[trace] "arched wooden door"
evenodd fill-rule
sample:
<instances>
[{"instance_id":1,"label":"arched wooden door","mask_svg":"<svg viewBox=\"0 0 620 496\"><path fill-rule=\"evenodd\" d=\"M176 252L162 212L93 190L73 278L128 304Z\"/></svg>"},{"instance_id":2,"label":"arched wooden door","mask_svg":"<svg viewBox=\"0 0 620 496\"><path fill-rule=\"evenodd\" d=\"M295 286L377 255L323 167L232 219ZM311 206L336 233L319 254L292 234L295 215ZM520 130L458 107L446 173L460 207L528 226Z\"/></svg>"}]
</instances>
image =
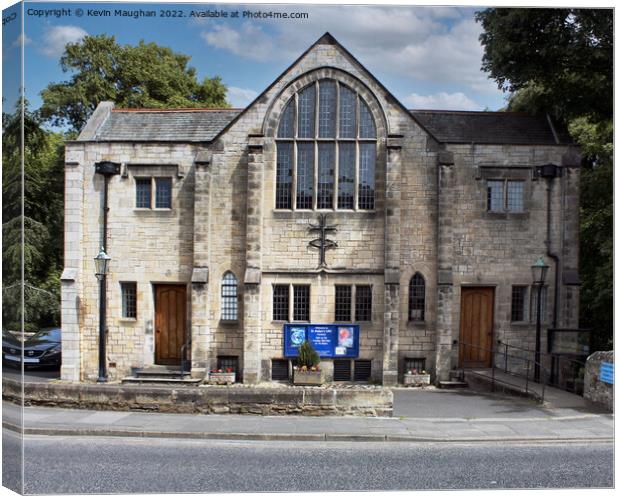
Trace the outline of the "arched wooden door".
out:
<instances>
[{"instance_id":1,"label":"arched wooden door","mask_svg":"<svg viewBox=\"0 0 620 496\"><path fill-rule=\"evenodd\" d=\"M461 366L467 368L486 368L491 367L491 351L493 344L493 312L494 288L484 287L462 287L461 292L460 344L459 349L459 361Z\"/></svg>"},{"instance_id":2,"label":"arched wooden door","mask_svg":"<svg viewBox=\"0 0 620 496\"><path fill-rule=\"evenodd\" d=\"M186 287L182 285L162 285L155 285L156 300L155 305L155 363L165 365L179 365L181 361L181 349L185 341L186 329Z\"/></svg>"}]
</instances>

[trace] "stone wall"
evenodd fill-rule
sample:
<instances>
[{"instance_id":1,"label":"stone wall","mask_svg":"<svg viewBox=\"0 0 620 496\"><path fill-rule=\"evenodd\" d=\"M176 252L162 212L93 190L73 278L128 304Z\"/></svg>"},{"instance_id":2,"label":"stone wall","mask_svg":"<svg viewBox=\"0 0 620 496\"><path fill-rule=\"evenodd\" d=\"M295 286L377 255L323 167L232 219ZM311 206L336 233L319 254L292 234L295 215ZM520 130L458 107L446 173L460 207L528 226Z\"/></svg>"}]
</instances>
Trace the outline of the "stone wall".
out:
<instances>
[{"instance_id":1,"label":"stone wall","mask_svg":"<svg viewBox=\"0 0 620 496\"><path fill-rule=\"evenodd\" d=\"M236 414L285 415L291 414L319 416L328 415L391 416L393 409L393 393L388 389L377 388L367 389L330 389L314 387L269 388L251 387L192 387L168 388L141 386L126 387L112 385L34 383L24 383L23 404L27 406L36 405L97 410L152 411L165 413ZM14 380L3 380L3 399L18 403L22 402L22 383Z\"/></svg>"},{"instance_id":2,"label":"stone wall","mask_svg":"<svg viewBox=\"0 0 620 496\"><path fill-rule=\"evenodd\" d=\"M614 385L601 381L599 376L601 363L605 362L614 364L614 351L600 351L593 354L587 358L584 381L584 398L595 403L605 407L608 411L613 412L614 408Z\"/></svg>"}]
</instances>

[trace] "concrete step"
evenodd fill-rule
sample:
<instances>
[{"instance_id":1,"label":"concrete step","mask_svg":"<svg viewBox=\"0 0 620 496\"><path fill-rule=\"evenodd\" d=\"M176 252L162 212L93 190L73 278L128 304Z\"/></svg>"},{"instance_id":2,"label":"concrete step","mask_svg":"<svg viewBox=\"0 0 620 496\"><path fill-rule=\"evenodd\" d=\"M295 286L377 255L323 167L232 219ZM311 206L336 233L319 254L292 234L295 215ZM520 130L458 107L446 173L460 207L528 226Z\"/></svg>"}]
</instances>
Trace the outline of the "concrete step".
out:
<instances>
[{"instance_id":1,"label":"concrete step","mask_svg":"<svg viewBox=\"0 0 620 496\"><path fill-rule=\"evenodd\" d=\"M444 389L450 389L467 388L468 384L466 382L460 381L452 380L450 381L439 381L439 388Z\"/></svg>"}]
</instances>

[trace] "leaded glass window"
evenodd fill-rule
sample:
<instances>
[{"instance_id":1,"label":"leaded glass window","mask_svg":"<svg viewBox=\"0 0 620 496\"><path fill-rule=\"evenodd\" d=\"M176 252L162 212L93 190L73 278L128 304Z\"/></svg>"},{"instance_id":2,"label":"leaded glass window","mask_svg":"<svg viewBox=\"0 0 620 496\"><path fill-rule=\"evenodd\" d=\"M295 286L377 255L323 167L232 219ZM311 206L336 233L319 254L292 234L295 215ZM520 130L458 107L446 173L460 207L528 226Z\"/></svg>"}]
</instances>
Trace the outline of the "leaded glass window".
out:
<instances>
[{"instance_id":1,"label":"leaded glass window","mask_svg":"<svg viewBox=\"0 0 620 496\"><path fill-rule=\"evenodd\" d=\"M335 321L340 322L347 322L351 321L352 290L352 286L348 285L335 285Z\"/></svg>"},{"instance_id":2,"label":"leaded glass window","mask_svg":"<svg viewBox=\"0 0 620 496\"><path fill-rule=\"evenodd\" d=\"M524 211L524 181L506 180L487 180L487 210L491 212L503 212L520 213Z\"/></svg>"},{"instance_id":3,"label":"leaded glass window","mask_svg":"<svg viewBox=\"0 0 620 496\"><path fill-rule=\"evenodd\" d=\"M526 305L527 286L512 286L511 311L511 321L516 322L522 322L525 320L526 310Z\"/></svg>"},{"instance_id":4,"label":"leaded glass window","mask_svg":"<svg viewBox=\"0 0 620 496\"><path fill-rule=\"evenodd\" d=\"M238 305L237 282L235 275L231 272L227 272L222 279L221 292L221 319L225 321L236 321L238 318Z\"/></svg>"},{"instance_id":5,"label":"leaded glass window","mask_svg":"<svg viewBox=\"0 0 620 496\"><path fill-rule=\"evenodd\" d=\"M424 321L425 317L425 281L422 275L417 272L411 279L409 287L409 321Z\"/></svg>"},{"instance_id":6,"label":"leaded glass window","mask_svg":"<svg viewBox=\"0 0 620 496\"><path fill-rule=\"evenodd\" d=\"M136 208L151 208L151 188L152 182L151 178L136 178Z\"/></svg>"},{"instance_id":7,"label":"leaded glass window","mask_svg":"<svg viewBox=\"0 0 620 496\"><path fill-rule=\"evenodd\" d=\"M277 144L277 176L276 199L276 208L287 209L292 208L292 196L291 192L293 159L293 143L282 142Z\"/></svg>"},{"instance_id":8,"label":"leaded glass window","mask_svg":"<svg viewBox=\"0 0 620 496\"><path fill-rule=\"evenodd\" d=\"M172 204L172 178L155 178L155 186L156 193L155 198L155 208L171 208Z\"/></svg>"},{"instance_id":9,"label":"leaded glass window","mask_svg":"<svg viewBox=\"0 0 620 496\"><path fill-rule=\"evenodd\" d=\"M360 143L360 156L359 179L358 204L360 209L374 209L374 197L375 177L374 177L376 153L376 147L375 143Z\"/></svg>"},{"instance_id":10,"label":"leaded glass window","mask_svg":"<svg viewBox=\"0 0 620 496\"><path fill-rule=\"evenodd\" d=\"M320 82L319 89L319 137L324 138L335 138L336 120L336 85L335 81L325 80Z\"/></svg>"},{"instance_id":11,"label":"leaded glass window","mask_svg":"<svg viewBox=\"0 0 620 496\"><path fill-rule=\"evenodd\" d=\"M273 321L289 321L289 285L273 285Z\"/></svg>"},{"instance_id":12,"label":"leaded glass window","mask_svg":"<svg viewBox=\"0 0 620 496\"><path fill-rule=\"evenodd\" d=\"M303 138L315 138L315 107L316 89L315 85L310 85L300 92L298 98L299 115L298 120L298 137Z\"/></svg>"},{"instance_id":13,"label":"leaded glass window","mask_svg":"<svg viewBox=\"0 0 620 496\"><path fill-rule=\"evenodd\" d=\"M310 321L310 285L293 285L293 321Z\"/></svg>"},{"instance_id":14,"label":"leaded glass window","mask_svg":"<svg viewBox=\"0 0 620 496\"><path fill-rule=\"evenodd\" d=\"M492 212L497 211L503 211L504 206L503 203L503 181L489 180L491 181L487 181L487 192L488 210Z\"/></svg>"},{"instance_id":15,"label":"leaded glass window","mask_svg":"<svg viewBox=\"0 0 620 496\"><path fill-rule=\"evenodd\" d=\"M354 209L355 181L356 146L356 144L345 142L339 144L339 157L338 196L338 203L337 207L340 209Z\"/></svg>"},{"instance_id":16,"label":"leaded glass window","mask_svg":"<svg viewBox=\"0 0 620 496\"><path fill-rule=\"evenodd\" d=\"M276 209L298 209L307 210L316 209L373 210L375 206L375 175L377 155L377 130L375 120L368 104L362 97L346 85L326 77L310 84L291 97L281 114L276 140L277 150L275 205Z\"/></svg>"},{"instance_id":17,"label":"leaded glass window","mask_svg":"<svg viewBox=\"0 0 620 496\"><path fill-rule=\"evenodd\" d=\"M328 209L333 208L334 170L335 150L335 143L318 143L318 166L319 170L318 179L318 185L317 208L322 209Z\"/></svg>"},{"instance_id":18,"label":"leaded glass window","mask_svg":"<svg viewBox=\"0 0 620 496\"><path fill-rule=\"evenodd\" d=\"M523 202L524 190L524 181L507 181L507 192L506 207L508 211L513 212L523 212L524 208Z\"/></svg>"},{"instance_id":19,"label":"leaded glass window","mask_svg":"<svg viewBox=\"0 0 620 496\"><path fill-rule=\"evenodd\" d=\"M130 318L135 319L137 316L137 290L135 282L122 282L121 285L122 314L122 318Z\"/></svg>"},{"instance_id":20,"label":"leaded glass window","mask_svg":"<svg viewBox=\"0 0 620 496\"><path fill-rule=\"evenodd\" d=\"M359 285L355 287L356 292L355 297L355 321L372 321L372 287L368 285Z\"/></svg>"},{"instance_id":21,"label":"leaded glass window","mask_svg":"<svg viewBox=\"0 0 620 496\"><path fill-rule=\"evenodd\" d=\"M297 209L313 209L314 161L314 143L300 142L297 145L297 201L296 205Z\"/></svg>"}]
</instances>

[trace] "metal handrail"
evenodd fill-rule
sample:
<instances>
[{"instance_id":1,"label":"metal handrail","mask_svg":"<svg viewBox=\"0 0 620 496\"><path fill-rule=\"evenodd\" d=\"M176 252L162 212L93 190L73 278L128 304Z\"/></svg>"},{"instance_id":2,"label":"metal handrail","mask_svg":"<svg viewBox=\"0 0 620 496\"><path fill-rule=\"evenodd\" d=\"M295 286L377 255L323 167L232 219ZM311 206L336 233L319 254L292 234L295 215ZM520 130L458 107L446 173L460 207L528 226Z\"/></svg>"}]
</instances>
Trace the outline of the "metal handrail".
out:
<instances>
[{"instance_id":1,"label":"metal handrail","mask_svg":"<svg viewBox=\"0 0 620 496\"><path fill-rule=\"evenodd\" d=\"M577 369L572 378L574 385L576 376L579 374L578 370L584 368L585 368L585 363L581 361L572 359L558 354L541 352L539 355L549 357L551 361L551 371L548 373L547 378L549 384L564 390L574 392L576 388L570 389L561 385L558 378L556 378L557 369L561 360L562 361L571 365L578 365ZM512 348L527 352L528 353L536 353L535 351L508 344L498 339L497 344L504 346L507 352L508 348ZM505 360L507 369L507 357Z\"/></svg>"},{"instance_id":2,"label":"metal handrail","mask_svg":"<svg viewBox=\"0 0 620 496\"><path fill-rule=\"evenodd\" d=\"M508 355L507 352L503 355L509 356L518 360L522 360L526 362L525 388L525 392L529 393L530 373L530 364L538 365L538 369L546 376L547 380L541 381L542 388L540 401L544 402L546 384L549 377L549 370L537 361L533 360L516 355ZM500 380L495 377L495 369L501 367L497 367L495 359L496 350L494 345L491 349L468 343L463 343L455 339L455 343L461 346L482 350L491 353L491 373L492 389L494 390L495 386L495 382L511 385L515 385L508 382ZM519 374L507 372L507 365L505 372L512 376L519 377Z\"/></svg>"},{"instance_id":3,"label":"metal handrail","mask_svg":"<svg viewBox=\"0 0 620 496\"><path fill-rule=\"evenodd\" d=\"M182 375L190 371L186 370L186 363L187 365L188 361L186 358L186 352L187 348L191 345L191 340L189 340L181 346L180 353L181 351L181 373Z\"/></svg>"}]
</instances>

